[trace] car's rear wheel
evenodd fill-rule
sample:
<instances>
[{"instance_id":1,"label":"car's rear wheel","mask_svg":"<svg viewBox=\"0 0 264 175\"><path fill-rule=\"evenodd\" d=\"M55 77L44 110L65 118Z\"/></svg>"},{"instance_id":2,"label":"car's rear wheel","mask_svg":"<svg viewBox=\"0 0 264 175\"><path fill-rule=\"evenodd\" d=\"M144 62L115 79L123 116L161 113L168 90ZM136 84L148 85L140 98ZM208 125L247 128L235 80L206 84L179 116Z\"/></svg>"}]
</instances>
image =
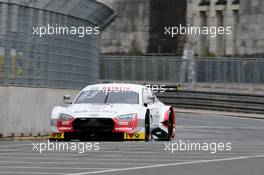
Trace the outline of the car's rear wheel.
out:
<instances>
[{"instance_id":1,"label":"car's rear wheel","mask_svg":"<svg viewBox=\"0 0 264 175\"><path fill-rule=\"evenodd\" d=\"M147 143L150 139L150 120L149 111L146 112L145 121L145 140Z\"/></svg>"}]
</instances>

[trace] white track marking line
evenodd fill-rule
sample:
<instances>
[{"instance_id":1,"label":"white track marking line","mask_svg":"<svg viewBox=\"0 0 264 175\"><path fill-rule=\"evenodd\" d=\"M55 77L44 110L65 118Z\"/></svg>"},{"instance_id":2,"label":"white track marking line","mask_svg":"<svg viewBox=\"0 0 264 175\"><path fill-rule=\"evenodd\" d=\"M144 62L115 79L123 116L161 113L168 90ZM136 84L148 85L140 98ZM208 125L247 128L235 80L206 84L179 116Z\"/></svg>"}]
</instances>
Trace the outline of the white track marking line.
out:
<instances>
[{"instance_id":1,"label":"white track marking line","mask_svg":"<svg viewBox=\"0 0 264 175\"><path fill-rule=\"evenodd\" d=\"M133 153L130 151L135 151L137 150L126 150L118 151L120 150L110 151L100 151L102 150L94 151L85 151L85 149L83 153L82 152L80 152L84 150L80 150L73 151L69 150L42 150L40 154L40 151L41 150L1 150L0 148L0 154L21 154L36 155L41 154L50 155L84 155L89 153L90 154L103 153L108 154L106 153L113 154L119 153L130 154L134 154L134 152ZM160 147L159 150L149 152L139 152L138 150L137 153L142 154L153 154L158 152L156 151L160 151L163 147ZM13 151L17 151L18 152L13 152Z\"/></svg>"},{"instance_id":2,"label":"white track marking line","mask_svg":"<svg viewBox=\"0 0 264 175\"><path fill-rule=\"evenodd\" d=\"M255 158L264 158L264 155L257 155L259 156L255 156Z\"/></svg>"},{"instance_id":3,"label":"white track marking line","mask_svg":"<svg viewBox=\"0 0 264 175\"><path fill-rule=\"evenodd\" d=\"M70 167L44 167L46 166L42 167L36 167L28 166L30 167L24 166L10 166L4 165L6 166L0 165L0 168L6 168L10 169L8 168L14 169L18 168L25 169L29 168L30 169L45 169L45 168L49 169L53 169L57 170L55 169L70 170L68 169L73 170L87 170L85 169L90 170L88 169L97 170L107 170L111 168L86 168Z\"/></svg>"},{"instance_id":4,"label":"white track marking line","mask_svg":"<svg viewBox=\"0 0 264 175\"><path fill-rule=\"evenodd\" d=\"M21 155L25 155L40 156L38 155L45 156L60 156L64 157L65 156L66 158L72 156L84 156L88 154L82 153L77 153L79 152L71 153L66 152L56 153L52 154L52 152L49 153L45 152L40 153L36 151L34 152L0 152L0 155L10 155L10 158L12 154L13 155L17 156L18 154ZM227 152L222 152L212 153L212 155L214 155L218 154L222 155L229 154L227 155L238 154L242 153L240 154L258 153L264 152L264 150L262 149L258 149L261 147L252 147L252 149L240 149L242 148L236 149L231 150L233 151ZM90 152L94 154L91 156L115 156L117 157L121 155L121 154L125 154L128 156L135 156L134 153L128 152L113 151L114 154L97 155L94 153L103 153L101 152ZM211 153L209 152L203 152L195 151L191 152L187 151L175 151L174 155L191 155L189 154L196 155L201 155ZM149 157L155 156L159 157L160 156L168 156L166 155L171 153L169 151L165 152L167 151L164 152L149 152L143 156L151 156ZM138 155L140 155L147 152L138 152L137 151ZM154 155L152 154L157 154L158 153L158 155ZM107 153L111 153L113 152L109 152ZM159 154L162 153L161 155Z\"/></svg>"},{"instance_id":5,"label":"white track marking line","mask_svg":"<svg viewBox=\"0 0 264 175\"><path fill-rule=\"evenodd\" d=\"M218 162L222 161L237 160L252 158L262 156L264 156L264 155L258 155L260 156L244 157L237 157L221 159L203 160L201 160L189 162L172 163L168 164L160 164L145 166L134 167L128 168L115 169L105 170L98 171L86 172L76 173L66 174L69 175L81 175L98 174L103 173L116 172L123 171L136 170L152 168L163 167L172 166L183 165L196 164L205 163Z\"/></svg>"},{"instance_id":6,"label":"white track marking line","mask_svg":"<svg viewBox=\"0 0 264 175\"><path fill-rule=\"evenodd\" d=\"M17 160L48 160L46 161L51 160L69 160L73 161L81 159L79 158L81 157L69 158L71 157L67 158L62 158L58 157L54 158L45 157L47 158L41 157L34 157L36 158L28 157L0 157L0 159L2 158L6 159ZM92 157L91 157L92 159L90 160L95 161L149 161L147 162L152 161L150 162L162 161L167 162L172 160L168 159L163 159L155 160L151 159L131 158L133 159L127 158L120 158L116 159L112 158L106 159L99 159ZM214 155L213 157L215 157ZM89 158L88 156L87 158Z\"/></svg>"},{"instance_id":7,"label":"white track marking line","mask_svg":"<svg viewBox=\"0 0 264 175\"><path fill-rule=\"evenodd\" d=\"M13 152L20 151L25 151L21 149L0 149L1 152L5 152L9 151Z\"/></svg>"},{"instance_id":8,"label":"white track marking line","mask_svg":"<svg viewBox=\"0 0 264 175\"><path fill-rule=\"evenodd\" d=\"M0 156L1 154L6 155L4 154L11 155L23 155L28 156L26 155L30 156L28 155L37 156L41 156L39 155L44 156L64 156L62 157L67 156L73 156L84 155L86 154L75 152L77 153L72 153L62 152L59 154L55 154L44 152L40 153L36 151L37 152L29 152L31 153L27 152L5 152L1 153L0 151ZM2 157L1 155L0 159Z\"/></svg>"},{"instance_id":9,"label":"white track marking line","mask_svg":"<svg viewBox=\"0 0 264 175\"><path fill-rule=\"evenodd\" d=\"M80 165L78 164L87 165L152 165L149 163L133 163L127 162L129 163L113 162L82 162L84 161L80 162L76 161L72 162L60 162L51 161L47 162L37 162L38 163L36 164L65 164L76 165L74 164ZM34 165L36 162L24 161L21 162L17 161L0 161L0 163L4 164L8 163L15 164L31 164L33 163Z\"/></svg>"},{"instance_id":10,"label":"white track marking line","mask_svg":"<svg viewBox=\"0 0 264 175\"><path fill-rule=\"evenodd\" d=\"M163 158L164 160L168 158L172 158L187 157L201 158L202 157L214 157L212 158L220 157L224 157L241 156L248 156L253 154L255 153L249 152L239 152L235 153L203 153L199 154L193 153L182 154L176 153L173 154L169 153L162 155L127 155L126 158L127 160L131 159L140 158L157 158L161 159ZM121 155L97 155L100 157L106 157L106 159L111 158L113 158L113 160L117 157L123 156ZM262 154L262 152L256 152L255 154Z\"/></svg>"},{"instance_id":11,"label":"white track marking line","mask_svg":"<svg viewBox=\"0 0 264 175\"><path fill-rule=\"evenodd\" d=\"M59 173L49 172L51 173L47 172L43 173L45 172L0 172L0 174L24 174L22 175L28 174L26 175L30 174L34 174L38 175L42 174L57 175L65 175L65 173Z\"/></svg>"},{"instance_id":12,"label":"white track marking line","mask_svg":"<svg viewBox=\"0 0 264 175\"><path fill-rule=\"evenodd\" d=\"M212 153L208 152L204 153L182 153L174 152L172 155L171 152L163 153L160 152L161 155L139 155L141 154L135 155L130 155L132 154L127 155L123 154L111 155L70 155L67 156L65 155L46 155L45 153L34 155L24 155L23 158L30 158L35 159L39 158L56 159L61 158L67 160L67 159L86 158L94 158L96 157L101 158L105 157L106 159L109 158L119 158L120 156L124 156L128 158L143 157L152 158L150 157L163 158L171 157L186 156L196 157L203 156L209 157L220 156L218 157L225 156L229 156L244 155L248 156L249 155L260 154L264 153L263 151L255 151L243 152L237 151L239 152L225 153ZM7 154L0 154L0 161L1 159L2 158L15 158L19 157L15 154L11 154L5 153Z\"/></svg>"},{"instance_id":13,"label":"white track marking line","mask_svg":"<svg viewBox=\"0 0 264 175\"><path fill-rule=\"evenodd\" d=\"M144 157L162 157L170 155L174 155L177 156L177 155L181 156L182 155L190 156L198 155L196 156L203 155L218 155L223 156L228 155L245 154L260 153L264 152L264 150L260 149L254 150L245 150L240 149L242 150L234 150L230 152L225 152L227 153L221 152L214 153L206 152L181 152L179 151L172 154L169 151L165 152L156 152L155 151L156 155L148 154L144 154ZM8 157L12 158L12 156L18 157L17 156L17 155L34 156L50 156L57 157L59 156L67 159L68 158L72 158L72 156L79 157L84 157L88 154L84 154L76 152L77 153L67 153L55 154L43 152L43 153L36 152L34 153L29 153L9 152L5 152L1 153L0 151L0 159L6 155L11 155ZM133 157L139 155L143 155L140 153L134 156L132 153L122 152L112 152L116 154L105 154L107 155L94 154L88 155L91 156L97 156L104 157L102 156L111 157L117 157L126 153L127 157Z\"/></svg>"},{"instance_id":14,"label":"white track marking line","mask_svg":"<svg viewBox=\"0 0 264 175\"><path fill-rule=\"evenodd\" d=\"M261 154L264 152L262 151L254 151L250 152L242 152L222 153L212 153L208 152L202 153L183 153L175 152L172 154L171 152L156 154L158 155L139 155L141 154L133 155L125 155L127 160L131 158L131 159L141 157L152 158L150 157L159 158L165 158L165 159L169 157L173 158L174 157L220 157L226 157L242 155L246 156L254 154ZM67 156L61 155L63 156L57 155L49 155L53 157L49 157L48 155L42 154L37 154L39 155L34 155L31 157L19 157L19 158L24 159L43 159L41 158L50 159L57 159L61 158L67 160L67 159L86 158L93 157L93 158L97 157L100 159L103 157L105 157L105 159L109 159L109 158L113 159L117 158L118 159L122 156L124 156L124 154L110 155L88 155L90 156L82 155L77 155ZM1 156L0 157L0 161L2 157L3 158L5 159L8 158L12 159L13 157L14 159L18 158L16 155L5 154Z\"/></svg>"},{"instance_id":15,"label":"white track marking line","mask_svg":"<svg viewBox=\"0 0 264 175\"><path fill-rule=\"evenodd\" d=\"M60 155L65 156L69 155L67 156L76 155L83 155L86 153L116 153L114 154L118 153L133 154L135 154L128 151L134 151L132 150L128 150L127 152L125 151L99 151L89 152L85 152L84 154L82 153L78 153L78 151L73 152L61 151L44 151L41 153L38 151L33 151L29 150L31 151L27 150L28 151L20 150L17 151L24 151L22 152L1 152L2 150L0 149L0 154L13 154L18 155L16 154L25 155ZM154 154L158 152L139 152L137 151L138 154ZM11 151L13 150L9 150L7 151Z\"/></svg>"},{"instance_id":16,"label":"white track marking line","mask_svg":"<svg viewBox=\"0 0 264 175\"><path fill-rule=\"evenodd\" d=\"M10 143L1 145L0 143L0 149L2 147L6 147L10 148L12 146L32 146L32 145L33 141L32 143L24 144Z\"/></svg>"}]
</instances>

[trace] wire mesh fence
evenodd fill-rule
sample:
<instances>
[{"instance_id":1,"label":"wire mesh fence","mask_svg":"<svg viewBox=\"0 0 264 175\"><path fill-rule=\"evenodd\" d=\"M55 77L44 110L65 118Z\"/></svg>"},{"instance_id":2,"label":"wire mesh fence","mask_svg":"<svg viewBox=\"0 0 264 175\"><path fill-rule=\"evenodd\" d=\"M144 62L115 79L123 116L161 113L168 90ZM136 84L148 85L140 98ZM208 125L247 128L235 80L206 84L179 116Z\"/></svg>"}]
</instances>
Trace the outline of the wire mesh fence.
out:
<instances>
[{"instance_id":1,"label":"wire mesh fence","mask_svg":"<svg viewBox=\"0 0 264 175\"><path fill-rule=\"evenodd\" d=\"M172 83L180 83L190 88L194 85L201 84L213 87L221 85L224 88L231 85L237 88L248 87L255 89L260 86L264 86L264 59L232 59L228 58L210 59L202 59L184 60L178 57L157 57L151 56L143 57L121 56L101 56L100 63L100 79L111 81L135 82ZM7 51L0 48L0 57L0 84L5 84L28 85L39 86L73 88L80 88L88 83L86 78L90 76L86 69L94 70L90 66L89 60L81 59L73 59L68 56L61 59L30 59L21 53L14 50L8 50L9 53L4 53ZM3 64L5 59L2 55L10 55L9 63Z\"/></svg>"},{"instance_id":2,"label":"wire mesh fence","mask_svg":"<svg viewBox=\"0 0 264 175\"><path fill-rule=\"evenodd\" d=\"M224 86L228 85L243 86L250 86L254 87L260 85L264 85L264 58L249 59L243 58L239 59L229 58L206 58L200 59L196 58L188 60L185 60L178 57L143 56L141 57L125 56L102 56L100 64L100 78L108 80L139 81L154 82L180 83L190 85L202 83L211 86L218 84Z\"/></svg>"},{"instance_id":3,"label":"wire mesh fence","mask_svg":"<svg viewBox=\"0 0 264 175\"><path fill-rule=\"evenodd\" d=\"M88 26L94 28L98 26L105 27L110 21L114 15L112 10L108 7L96 1L82 1L83 3L71 1L72 5L66 5L69 3L63 3L65 7L63 9L60 1L34 2L16 1L16 3L4 2L0 2L0 84L11 85L46 87L75 88L82 88L83 86L97 82L99 74L99 62L100 34L96 35L85 35L83 38L76 35L63 34L59 35L53 34L43 36L33 35L34 32L33 27L47 26L80 27ZM86 9L76 12L75 8L79 7ZM58 12L53 8L59 8Z\"/></svg>"}]
</instances>

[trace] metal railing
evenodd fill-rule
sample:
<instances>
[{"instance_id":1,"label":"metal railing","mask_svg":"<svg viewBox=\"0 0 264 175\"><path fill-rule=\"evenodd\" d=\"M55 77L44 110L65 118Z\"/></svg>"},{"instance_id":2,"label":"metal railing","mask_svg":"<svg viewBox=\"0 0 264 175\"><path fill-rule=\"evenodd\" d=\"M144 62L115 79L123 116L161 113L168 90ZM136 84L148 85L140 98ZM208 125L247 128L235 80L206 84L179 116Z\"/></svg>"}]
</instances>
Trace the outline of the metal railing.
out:
<instances>
[{"instance_id":1,"label":"metal railing","mask_svg":"<svg viewBox=\"0 0 264 175\"><path fill-rule=\"evenodd\" d=\"M128 56L102 56L100 64L100 77L102 80L123 81L151 82L159 84L163 83L170 84L181 83L185 89L209 89L222 89L228 91L231 89L237 90L254 91L264 91L264 58L201 58L196 58L189 60L185 60L178 57L145 56L140 57Z\"/></svg>"},{"instance_id":2,"label":"metal railing","mask_svg":"<svg viewBox=\"0 0 264 175\"><path fill-rule=\"evenodd\" d=\"M163 88L167 90L164 92L157 92L156 94L159 99L166 104L172 105L172 106L180 108L202 109L209 110L227 111L253 113L264 114L264 95L258 94L250 94L223 92L206 92L202 91L184 90L178 91L178 87L174 86L167 86Z\"/></svg>"},{"instance_id":3,"label":"metal railing","mask_svg":"<svg viewBox=\"0 0 264 175\"><path fill-rule=\"evenodd\" d=\"M239 59L229 58L210 58L185 60L178 57L156 56L101 56L99 68L101 81L129 82L159 84L163 84L167 85L180 83L185 90L210 90L239 91L264 93L264 58L249 59L243 58ZM78 58L68 51L69 55L54 56L44 52L32 56L23 52L12 49L0 49L0 84L30 85L37 86L57 87L68 88L80 88L89 83L88 79L91 76L87 70L97 70L91 58L87 59L83 56ZM44 57L46 55L53 57Z\"/></svg>"}]
</instances>

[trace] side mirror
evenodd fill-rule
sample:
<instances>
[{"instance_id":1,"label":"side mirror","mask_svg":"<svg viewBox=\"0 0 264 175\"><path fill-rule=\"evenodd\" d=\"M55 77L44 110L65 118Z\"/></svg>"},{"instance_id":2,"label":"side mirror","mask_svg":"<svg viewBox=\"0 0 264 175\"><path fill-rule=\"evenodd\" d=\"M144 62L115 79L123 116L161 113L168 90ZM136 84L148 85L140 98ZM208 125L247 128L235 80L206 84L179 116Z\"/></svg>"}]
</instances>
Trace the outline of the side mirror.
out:
<instances>
[{"instance_id":1,"label":"side mirror","mask_svg":"<svg viewBox=\"0 0 264 175\"><path fill-rule=\"evenodd\" d=\"M64 94L63 99L64 104L72 104L72 102L68 101L69 99L70 101L71 97L70 95L65 95Z\"/></svg>"}]
</instances>

